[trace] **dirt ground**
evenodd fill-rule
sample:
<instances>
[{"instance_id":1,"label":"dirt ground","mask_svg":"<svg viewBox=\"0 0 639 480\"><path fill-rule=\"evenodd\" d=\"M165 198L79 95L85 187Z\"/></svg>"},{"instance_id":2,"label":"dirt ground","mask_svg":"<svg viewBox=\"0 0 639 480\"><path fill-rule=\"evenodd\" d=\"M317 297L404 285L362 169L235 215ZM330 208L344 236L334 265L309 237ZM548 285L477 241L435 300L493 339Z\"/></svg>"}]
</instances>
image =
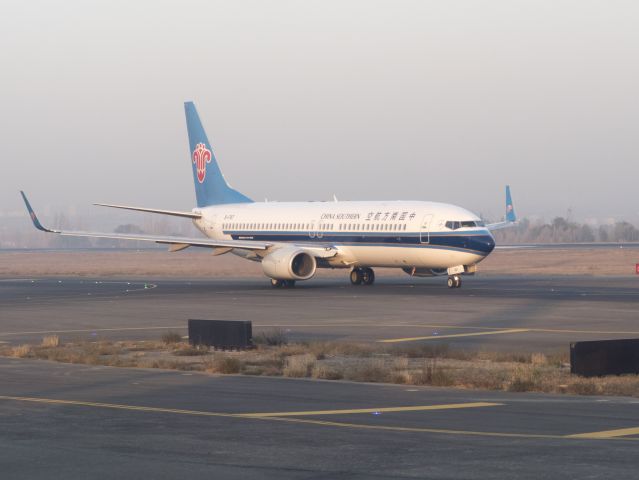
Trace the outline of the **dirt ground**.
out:
<instances>
[{"instance_id":1,"label":"dirt ground","mask_svg":"<svg viewBox=\"0 0 639 480\"><path fill-rule=\"evenodd\" d=\"M263 275L260 265L230 254L214 257L205 249L191 249L186 251L173 253L152 250L107 252L103 251L57 252L0 252L0 277L59 276L116 277L153 277L196 278L258 276ZM479 265L479 273L489 275L579 275L602 276L635 276L635 264L639 262L639 249L574 249L497 250ZM406 276L400 269L376 269L377 276ZM318 270L318 277L345 276L344 270Z\"/></svg>"}]
</instances>

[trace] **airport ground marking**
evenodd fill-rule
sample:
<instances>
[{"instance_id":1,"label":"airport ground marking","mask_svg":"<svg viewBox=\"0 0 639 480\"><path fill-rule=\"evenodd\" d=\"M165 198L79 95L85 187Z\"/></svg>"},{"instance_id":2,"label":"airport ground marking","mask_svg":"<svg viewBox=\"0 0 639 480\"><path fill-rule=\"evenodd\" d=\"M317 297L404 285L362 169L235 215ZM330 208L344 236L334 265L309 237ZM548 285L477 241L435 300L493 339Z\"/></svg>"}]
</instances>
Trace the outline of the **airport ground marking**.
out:
<instances>
[{"instance_id":1,"label":"airport ground marking","mask_svg":"<svg viewBox=\"0 0 639 480\"><path fill-rule=\"evenodd\" d=\"M608 439L624 437L634 435L639 435L639 427L633 427L629 428L625 428L603 431L591 432L578 434L574 434L567 436L568 438L581 439Z\"/></svg>"},{"instance_id":2,"label":"airport ground marking","mask_svg":"<svg viewBox=\"0 0 639 480\"><path fill-rule=\"evenodd\" d=\"M175 409L159 407L153 407L106 403L100 402L94 402L75 400L56 399L37 397L0 396L0 400L18 401L58 405L83 406L110 409L139 411L161 413L166 413L201 416L222 417L237 417L241 418L241 415L231 413L215 412L200 411L181 409Z\"/></svg>"},{"instance_id":3,"label":"airport ground marking","mask_svg":"<svg viewBox=\"0 0 639 480\"><path fill-rule=\"evenodd\" d=\"M393 407L354 409L332 410L302 411L277 412L257 413L241 414L245 417L280 417L303 416L330 415L342 415L372 413L403 412L416 411L444 410L453 409L474 408L500 406L504 405L503 403L473 402L471 403L445 404L435 405L415 406Z\"/></svg>"},{"instance_id":4,"label":"airport ground marking","mask_svg":"<svg viewBox=\"0 0 639 480\"><path fill-rule=\"evenodd\" d=\"M494 432L428 428L349 423L287 417L253 416L246 414L201 411L191 410L141 406L72 400L44 398L40 397L0 396L0 400L71 406L81 406L108 409L199 416L261 420L344 428L398 432L424 433L505 438L537 439L576 440L580 439L618 441L639 441L639 438L626 437L622 435L612 436L581 436L585 434L570 435Z\"/></svg>"},{"instance_id":5,"label":"airport ground marking","mask_svg":"<svg viewBox=\"0 0 639 480\"><path fill-rule=\"evenodd\" d=\"M424 336L418 337L399 338L378 340L377 343L395 343L415 341L426 340L445 339L450 338L467 337L491 335L503 334L524 333L529 332L529 329L523 329L512 329L496 330L477 332L456 334Z\"/></svg>"}]
</instances>

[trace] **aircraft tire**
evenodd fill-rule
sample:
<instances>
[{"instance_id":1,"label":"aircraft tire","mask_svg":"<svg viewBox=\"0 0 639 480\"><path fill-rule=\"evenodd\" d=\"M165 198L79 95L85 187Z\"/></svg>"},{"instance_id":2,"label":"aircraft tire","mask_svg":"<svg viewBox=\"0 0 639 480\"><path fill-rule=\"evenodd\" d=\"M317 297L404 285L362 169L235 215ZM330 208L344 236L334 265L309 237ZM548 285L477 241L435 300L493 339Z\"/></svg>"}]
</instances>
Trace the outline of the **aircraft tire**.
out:
<instances>
[{"instance_id":1,"label":"aircraft tire","mask_svg":"<svg viewBox=\"0 0 639 480\"><path fill-rule=\"evenodd\" d=\"M350 280L353 285L361 285L363 280L362 271L361 269L357 268L356 268L351 271L350 276Z\"/></svg>"},{"instance_id":2,"label":"aircraft tire","mask_svg":"<svg viewBox=\"0 0 639 480\"><path fill-rule=\"evenodd\" d=\"M373 269L367 267L362 269L361 270L362 283L365 285L371 285L374 283L375 279L375 275Z\"/></svg>"}]
</instances>

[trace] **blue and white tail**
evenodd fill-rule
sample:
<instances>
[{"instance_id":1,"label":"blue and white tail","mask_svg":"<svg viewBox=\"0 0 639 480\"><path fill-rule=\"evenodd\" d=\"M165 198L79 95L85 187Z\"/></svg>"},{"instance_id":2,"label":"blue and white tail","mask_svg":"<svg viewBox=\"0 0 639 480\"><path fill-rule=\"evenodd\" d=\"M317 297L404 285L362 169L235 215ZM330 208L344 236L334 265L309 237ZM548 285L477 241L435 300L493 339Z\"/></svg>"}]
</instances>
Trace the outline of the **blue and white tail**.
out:
<instances>
[{"instance_id":1,"label":"blue and white tail","mask_svg":"<svg viewBox=\"0 0 639 480\"><path fill-rule=\"evenodd\" d=\"M512 223L517 221L517 218L515 212L511 195L510 187L508 184L506 187L506 213L505 220Z\"/></svg>"},{"instance_id":2,"label":"blue and white tail","mask_svg":"<svg viewBox=\"0 0 639 480\"><path fill-rule=\"evenodd\" d=\"M212 205L238 203L248 203L252 200L229 186L223 176L216 160L194 104L190 102L185 102L185 110L190 150L190 158L192 166L196 197L198 207L204 207Z\"/></svg>"}]
</instances>

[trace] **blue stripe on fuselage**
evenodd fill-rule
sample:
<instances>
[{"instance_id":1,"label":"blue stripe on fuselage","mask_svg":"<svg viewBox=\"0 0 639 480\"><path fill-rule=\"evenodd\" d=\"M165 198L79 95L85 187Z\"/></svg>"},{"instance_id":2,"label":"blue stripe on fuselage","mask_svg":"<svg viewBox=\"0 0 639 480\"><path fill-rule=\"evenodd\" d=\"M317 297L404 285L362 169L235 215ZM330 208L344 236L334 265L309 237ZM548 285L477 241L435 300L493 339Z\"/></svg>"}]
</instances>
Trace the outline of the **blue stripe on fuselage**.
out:
<instances>
[{"instance_id":1,"label":"blue stripe on fuselage","mask_svg":"<svg viewBox=\"0 0 639 480\"><path fill-rule=\"evenodd\" d=\"M495 246L494 238L487 232L469 232L465 234L443 232L431 233L428 243L420 242L420 233L410 232L384 232L312 232L312 236L306 231L243 231L225 230L224 233L231 236L234 240L246 240L305 243L339 245L405 247L418 247L448 249L458 251L468 251L484 255L491 253Z\"/></svg>"}]
</instances>

